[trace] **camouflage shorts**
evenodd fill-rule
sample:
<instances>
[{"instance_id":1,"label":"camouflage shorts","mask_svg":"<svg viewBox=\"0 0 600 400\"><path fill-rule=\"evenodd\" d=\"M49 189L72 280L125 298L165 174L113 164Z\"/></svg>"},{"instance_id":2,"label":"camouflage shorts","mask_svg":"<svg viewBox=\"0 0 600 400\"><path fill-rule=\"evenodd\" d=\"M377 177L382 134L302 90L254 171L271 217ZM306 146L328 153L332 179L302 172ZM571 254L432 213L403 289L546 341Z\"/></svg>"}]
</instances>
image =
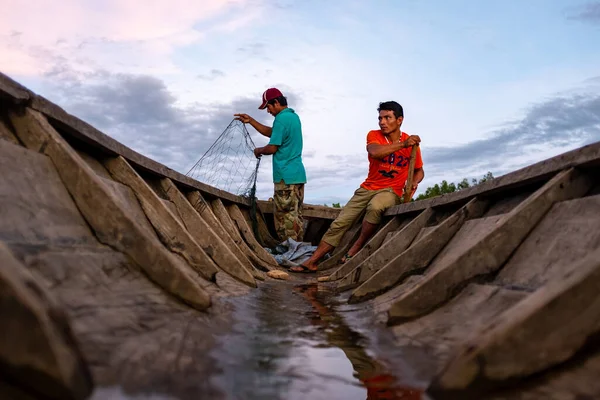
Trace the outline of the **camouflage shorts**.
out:
<instances>
[{"instance_id":1,"label":"camouflage shorts","mask_svg":"<svg viewBox=\"0 0 600 400\"><path fill-rule=\"evenodd\" d=\"M292 184L288 185L282 181L275 183L274 192L274 222L278 237L282 241L286 241L288 237L296 241L302 241L303 235L303 227L302 210L304 195L304 184Z\"/></svg>"}]
</instances>

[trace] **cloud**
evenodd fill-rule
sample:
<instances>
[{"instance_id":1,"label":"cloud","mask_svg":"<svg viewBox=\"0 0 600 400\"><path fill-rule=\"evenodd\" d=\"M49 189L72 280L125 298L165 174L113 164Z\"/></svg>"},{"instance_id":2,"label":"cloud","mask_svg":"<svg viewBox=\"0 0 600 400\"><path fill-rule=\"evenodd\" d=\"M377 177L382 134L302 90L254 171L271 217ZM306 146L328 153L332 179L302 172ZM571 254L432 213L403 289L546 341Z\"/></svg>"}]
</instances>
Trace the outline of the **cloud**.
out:
<instances>
[{"instance_id":1,"label":"cloud","mask_svg":"<svg viewBox=\"0 0 600 400\"><path fill-rule=\"evenodd\" d=\"M183 105L162 80L149 75L113 73L102 70L84 73L70 69L68 63L59 59L52 70L52 86L45 90L49 98L129 147L184 174L192 167L232 121L234 112L248 113L267 125L272 124L272 117L257 109L261 92L252 97L240 97L227 102L213 101ZM478 178L489 171L498 176L542 159L600 140L600 76L587 79L580 89L557 94L524 110L522 117L493 129L485 138L454 147L436 147L424 142L422 150L426 179L420 186L420 191L441 180L458 181L463 178ZM305 201L319 204L337 202L345 203L367 175L368 165L366 153L362 147L351 153L332 153L331 149L307 150L303 156L309 180L305 194ZM258 198L269 198L272 194L272 170L271 157L265 156L261 161L258 179ZM296 110L303 108L302 94L281 83L276 83ZM247 126L256 147L265 145L269 140ZM243 164L252 165L252 158Z\"/></svg>"},{"instance_id":2,"label":"cloud","mask_svg":"<svg viewBox=\"0 0 600 400\"><path fill-rule=\"evenodd\" d=\"M71 60L72 65L85 69L105 69L146 68L154 71L173 72L177 70L168 56L178 47L191 45L220 32L228 33L241 28L258 19L263 11L258 0L175 0L168 2L152 2L141 6L138 0L105 0L100 6L95 0L65 0L58 3L47 0L31 0L14 7L5 7L0 15L0 69L6 73L24 76L38 75L46 72L47 59L43 55L57 54ZM48 21L60 21L48 29Z\"/></svg>"},{"instance_id":3,"label":"cloud","mask_svg":"<svg viewBox=\"0 0 600 400\"><path fill-rule=\"evenodd\" d=\"M553 155L600 140L600 87L596 85L596 90L559 95L534 105L527 110L523 118L495 129L487 138L470 142L461 146L443 148L439 147L426 147L422 149L426 171L433 172L434 176L448 176L448 170L456 177L463 175L470 177L490 171L496 176L538 160L544 155ZM594 78L586 81L591 83L599 78Z\"/></svg>"},{"instance_id":4,"label":"cloud","mask_svg":"<svg viewBox=\"0 0 600 400\"><path fill-rule=\"evenodd\" d=\"M113 73L106 71L97 71L83 74L72 70L66 65L56 66L52 84L45 89L46 97L65 108L68 112L89 123L134 150L185 174L203 155L232 122L235 113L248 113L264 124L272 125L272 117L257 109L260 102L260 92L254 97L241 97L225 103L198 103L182 106L163 81L153 76ZM243 171L252 172L255 160L246 148L243 154L223 169L229 171ZM272 188L270 156L261 161L260 177L261 181L260 193L269 196ZM246 126L256 147L265 145L268 139L260 135L252 127ZM301 98L284 85L280 85L287 97L296 104L302 104ZM239 150L241 132L237 132L230 155ZM230 174L231 179L239 179Z\"/></svg>"},{"instance_id":5,"label":"cloud","mask_svg":"<svg viewBox=\"0 0 600 400\"><path fill-rule=\"evenodd\" d=\"M588 3L573 9L573 11L569 13L568 17L569 19L578 20L591 23L596 24L600 23L600 2L589 2Z\"/></svg>"},{"instance_id":6,"label":"cloud","mask_svg":"<svg viewBox=\"0 0 600 400\"><path fill-rule=\"evenodd\" d=\"M200 74L197 76L199 79L211 81L216 79L220 77L224 77L225 75L226 74L222 71L217 69L211 69L208 74Z\"/></svg>"}]
</instances>

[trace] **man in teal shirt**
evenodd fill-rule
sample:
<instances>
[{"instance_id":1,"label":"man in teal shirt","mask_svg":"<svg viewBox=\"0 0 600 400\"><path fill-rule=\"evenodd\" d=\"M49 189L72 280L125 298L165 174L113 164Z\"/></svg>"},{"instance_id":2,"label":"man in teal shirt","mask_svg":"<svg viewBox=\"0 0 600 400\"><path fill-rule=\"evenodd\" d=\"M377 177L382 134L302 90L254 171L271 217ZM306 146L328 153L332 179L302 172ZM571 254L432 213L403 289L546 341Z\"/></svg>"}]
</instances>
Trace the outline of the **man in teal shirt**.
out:
<instances>
[{"instance_id":1,"label":"man in teal shirt","mask_svg":"<svg viewBox=\"0 0 600 400\"><path fill-rule=\"evenodd\" d=\"M303 235L303 229L302 208L304 196L304 185L306 181L306 174L302 159L303 138L300 119L293 109L287 106L287 100L277 88L269 88L263 94L260 110L267 108L267 112L275 117L272 128L262 124L246 114L235 114L238 120L251 125L261 134L270 138L269 142L266 146L255 148L254 153L257 158L263 155L273 155L274 208L274 222L280 240L284 241L290 238L296 241L302 241Z\"/></svg>"}]
</instances>

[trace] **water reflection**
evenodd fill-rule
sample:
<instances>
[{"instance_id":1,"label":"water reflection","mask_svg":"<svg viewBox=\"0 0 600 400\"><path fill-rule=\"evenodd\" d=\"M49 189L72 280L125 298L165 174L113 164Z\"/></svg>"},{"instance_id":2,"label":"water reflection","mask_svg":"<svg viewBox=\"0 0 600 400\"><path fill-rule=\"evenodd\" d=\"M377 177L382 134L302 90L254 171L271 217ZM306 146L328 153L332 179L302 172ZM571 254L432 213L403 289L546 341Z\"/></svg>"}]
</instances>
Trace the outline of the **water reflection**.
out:
<instances>
[{"instance_id":1,"label":"water reflection","mask_svg":"<svg viewBox=\"0 0 600 400\"><path fill-rule=\"evenodd\" d=\"M217 344L207 355L214 360L215 373L209 379L212 385L221 392L223 399L316 400L376 400L393 399L414 400L421 399L421 389L400 384L393 374L365 350L371 343L367 339L351 328L337 312L334 294L323 284L295 285L291 282L265 282L256 290L245 296L222 300L231 305L232 330L215 336Z\"/></svg>"},{"instance_id":2,"label":"water reflection","mask_svg":"<svg viewBox=\"0 0 600 400\"><path fill-rule=\"evenodd\" d=\"M397 399L410 400L422 400L422 390L418 388L400 384L396 378L380 363L368 355L362 344L367 340L347 325L341 316L336 313L331 305L326 303L331 297L331 292L326 286L318 284L307 284L293 288L308 300L312 307L313 311L308 313L309 320L313 326L321 327L325 333L327 342L331 345L341 349L351 364L354 371L353 375L362 385L366 390L366 400L393 400Z\"/></svg>"}]
</instances>

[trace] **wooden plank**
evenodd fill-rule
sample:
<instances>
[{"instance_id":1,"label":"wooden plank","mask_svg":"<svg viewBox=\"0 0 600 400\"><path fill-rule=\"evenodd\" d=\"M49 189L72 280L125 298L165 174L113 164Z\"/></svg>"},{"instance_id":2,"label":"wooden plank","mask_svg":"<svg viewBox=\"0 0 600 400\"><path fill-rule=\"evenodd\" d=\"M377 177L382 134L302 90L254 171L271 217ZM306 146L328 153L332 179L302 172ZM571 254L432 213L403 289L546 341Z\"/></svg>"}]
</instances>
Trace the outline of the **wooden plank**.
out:
<instances>
[{"instance_id":1,"label":"wooden plank","mask_svg":"<svg viewBox=\"0 0 600 400\"><path fill-rule=\"evenodd\" d=\"M210 297L185 265L164 247L155 236L151 236L141 229L119 202L112 189L103 183L101 178L91 169L54 129L40 113L27 109L21 114L10 114L11 121L21 142L29 149L45 154L52 160L65 186L74 200L82 215L93 230L100 242L126 254L146 273L151 280L169 293L195 308L201 310L208 308L211 304Z\"/></svg>"},{"instance_id":2,"label":"wooden plank","mask_svg":"<svg viewBox=\"0 0 600 400\"><path fill-rule=\"evenodd\" d=\"M476 197L441 223L433 230L394 258L379 270L362 270L362 275L368 274L363 284L354 290L348 302L354 303L367 300L383 293L404 280L408 276L422 272L455 234L466 220L480 217L486 210L489 204L488 200L481 200Z\"/></svg>"},{"instance_id":3,"label":"wooden plank","mask_svg":"<svg viewBox=\"0 0 600 400\"><path fill-rule=\"evenodd\" d=\"M451 298L457 288L472 278L497 271L547 212L554 203L581 196L592 186L592 180L587 176L571 168L558 174L541 188L500 219L494 229L472 245L448 260L447 264L438 266L413 288L404 294L393 304L388 313L390 324L425 314Z\"/></svg>"},{"instance_id":4,"label":"wooden plank","mask_svg":"<svg viewBox=\"0 0 600 400\"><path fill-rule=\"evenodd\" d=\"M115 156L120 155L135 167L150 173L159 178L167 177L181 185L193 189L199 190L206 194L219 197L243 205L249 205L249 200L203 183L184 175L133 150L112 138L80 119L70 114L55 104L40 96L33 96L31 104L31 108L39 111L46 115L55 124L71 136L99 150L109 156Z\"/></svg>"},{"instance_id":5,"label":"wooden plank","mask_svg":"<svg viewBox=\"0 0 600 400\"><path fill-rule=\"evenodd\" d=\"M436 207L442 205L449 205L464 202L484 193L487 196L504 192L540 182L544 182L551 178L562 170L573 167L591 167L600 165L600 141L599 141L539 162L502 176L460 191L427 199L394 206L386 210L385 216L399 215L424 209L428 207Z\"/></svg>"},{"instance_id":6,"label":"wooden plank","mask_svg":"<svg viewBox=\"0 0 600 400\"><path fill-rule=\"evenodd\" d=\"M3 120L1 116L0 117L0 137L1 139L5 139L14 144L20 145L19 141L12 131L11 130L6 124Z\"/></svg>"},{"instance_id":7,"label":"wooden plank","mask_svg":"<svg viewBox=\"0 0 600 400\"><path fill-rule=\"evenodd\" d=\"M335 249L331 257L321 262L318 266L318 271L325 271L339 266L338 261L343 257L358 238L360 234L362 226L362 219L363 213L359 217L354 224L344 235L338 246Z\"/></svg>"},{"instance_id":8,"label":"wooden plank","mask_svg":"<svg viewBox=\"0 0 600 400\"><path fill-rule=\"evenodd\" d=\"M316 218L333 220L338 216L341 211L341 208L337 208L303 203L303 217L308 218ZM257 204L263 214L272 214L274 211L274 207L272 201L258 200Z\"/></svg>"},{"instance_id":9,"label":"wooden plank","mask_svg":"<svg viewBox=\"0 0 600 400\"><path fill-rule=\"evenodd\" d=\"M416 217L396 234L393 239L378 247L363 261L355 264L353 269L346 268L341 270L338 275L345 274L340 277L341 281L338 284L338 290L342 291L350 289L361 283L365 282L366 280L408 248L418 233L431 219L434 214L433 209L427 209Z\"/></svg>"},{"instance_id":10,"label":"wooden plank","mask_svg":"<svg viewBox=\"0 0 600 400\"><path fill-rule=\"evenodd\" d=\"M217 265L222 270L243 283L256 288L256 283L250 271L253 267L245 257L241 260L235 256L233 252L197 212L173 182L168 177L160 180L159 184L176 209L184 226L204 251Z\"/></svg>"},{"instance_id":11,"label":"wooden plank","mask_svg":"<svg viewBox=\"0 0 600 400\"><path fill-rule=\"evenodd\" d=\"M255 279L265 280L266 276L263 272L255 268L253 262L241 245L232 238L228 231L214 213L210 204L205 200L200 192L196 190L186 193L186 197L192 206L204 220L225 243L226 245L243 264L253 267L249 270Z\"/></svg>"},{"instance_id":12,"label":"wooden plank","mask_svg":"<svg viewBox=\"0 0 600 400\"><path fill-rule=\"evenodd\" d=\"M235 224L242 237L250 249L261 259L266 263L270 264L274 267L278 267L278 264L271 254L266 251L256 239L252 230L248 224L237 204L229 204L226 208L232 220Z\"/></svg>"},{"instance_id":13,"label":"wooden plank","mask_svg":"<svg viewBox=\"0 0 600 400\"><path fill-rule=\"evenodd\" d=\"M507 383L511 383L557 365L569 359L591 339L600 332L600 298L597 291L600 286L600 248L577 263L576 267L569 267L554 276L553 280L494 319L491 324L474 333L471 340L464 343L459 351L430 385L429 391L436 398L445 398L451 395L455 398L485 398L484 393Z\"/></svg>"},{"instance_id":14,"label":"wooden plank","mask_svg":"<svg viewBox=\"0 0 600 400\"><path fill-rule=\"evenodd\" d=\"M0 72L0 97L7 99L14 104L25 104L30 100L31 96L29 91L24 87L6 75Z\"/></svg>"},{"instance_id":15,"label":"wooden plank","mask_svg":"<svg viewBox=\"0 0 600 400\"><path fill-rule=\"evenodd\" d=\"M237 227L229 215L229 213L220 199L214 199L210 204L212 211L232 239L248 258L254 266L263 271L269 271L274 269L272 265L264 261L250 249L242 237Z\"/></svg>"},{"instance_id":16,"label":"wooden plank","mask_svg":"<svg viewBox=\"0 0 600 400\"><path fill-rule=\"evenodd\" d=\"M169 250L183 257L194 270L209 281L214 281L218 269L214 262L202 249L176 217L150 187L127 162L122 156L104 160L104 165L115 180L132 189L149 220L161 241Z\"/></svg>"},{"instance_id":17,"label":"wooden plank","mask_svg":"<svg viewBox=\"0 0 600 400\"><path fill-rule=\"evenodd\" d=\"M387 235L397 230L400 226L402 220L398 217L394 217L389 221L380 229L376 233L365 245L364 247L349 260L330 275L329 276L329 281L340 279L356 268L360 264L366 260L370 256L381 246Z\"/></svg>"},{"instance_id":18,"label":"wooden plank","mask_svg":"<svg viewBox=\"0 0 600 400\"><path fill-rule=\"evenodd\" d=\"M0 318L3 328L0 343L0 358L3 368L3 377L8 377L12 383L24 389L31 389L32 382L35 381L35 393L45 398L82 399L90 397L94 384L88 365L81 355L80 349L71 328L70 322L60 305L44 286L44 282L32 273L28 268L15 258L6 244L0 241Z\"/></svg>"},{"instance_id":19,"label":"wooden plank","mask_svg":"<svg viewBox=\"0 0 600 400\"><path fill-rule=\"evenodd\" d=\"M280 243L272 237L261 212L257 206L257 216L256 214L258 233L259 237L257 239L263 247L274 248ZM250 215L251 211L248 209L239 207L249 227L252 228L252 220Z\"/></svg>"}]
</instances>

